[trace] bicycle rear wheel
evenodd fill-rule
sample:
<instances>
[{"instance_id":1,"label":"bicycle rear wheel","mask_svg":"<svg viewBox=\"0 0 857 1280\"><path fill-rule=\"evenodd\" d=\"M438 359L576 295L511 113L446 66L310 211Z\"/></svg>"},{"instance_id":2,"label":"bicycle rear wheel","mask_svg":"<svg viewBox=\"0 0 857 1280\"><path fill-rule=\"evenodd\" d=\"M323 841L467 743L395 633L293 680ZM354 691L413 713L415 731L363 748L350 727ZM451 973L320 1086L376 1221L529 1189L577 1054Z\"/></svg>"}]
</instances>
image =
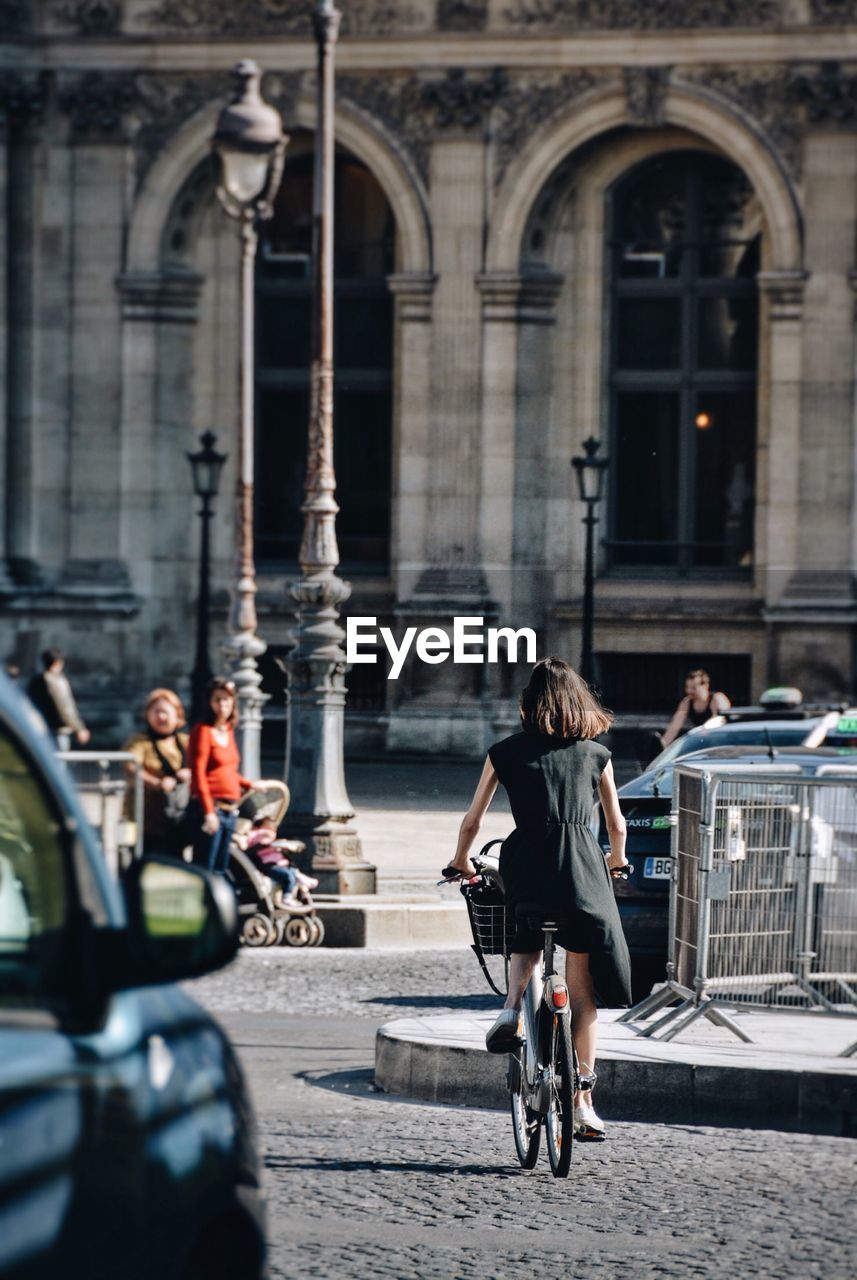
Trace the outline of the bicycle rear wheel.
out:
<instances>
[{"instance_id":1,"label":"bicycle rear wheel","mask_svg":"<svg viewBox=\"0 0 857 1280\"><path fill-rule=\"evenodd\" d=\"M550 1037L551 1090L546 1122L548 1156L552 1172L555 1177L567 1177L570 1169L573 1147L574 1118L573 1113L573 1104L575 1077L570 1018L566 1016L553 1015Z\"/></svg>"},{"instance_id":2,"label":"bicycle rear wheel","mask_svg":"<svg viewBox=\"0 0 857 1280\"><path fill-rule=\"evenodd\" d=\"M526 1050L522 1048L515 1054L510 1056L509 1066L510 1080L510 1106L516 1150L521 1167L531 1169L535 1167L538 1157L541 1135L541 1117L528 1106L526 1100L523 1055Z\"/></svg>"}]
</instances>

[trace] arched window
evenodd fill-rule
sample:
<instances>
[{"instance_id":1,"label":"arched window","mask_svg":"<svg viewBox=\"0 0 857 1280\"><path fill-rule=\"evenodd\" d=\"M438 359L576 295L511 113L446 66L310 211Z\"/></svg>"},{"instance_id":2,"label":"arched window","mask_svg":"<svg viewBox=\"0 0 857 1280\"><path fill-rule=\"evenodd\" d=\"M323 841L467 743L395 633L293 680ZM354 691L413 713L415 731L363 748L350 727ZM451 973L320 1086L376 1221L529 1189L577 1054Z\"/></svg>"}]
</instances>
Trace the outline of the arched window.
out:
<instances>
[{"instance_id":1,"label":"arched window","mask_svg":"<svg viewBox=\"0 0 857 1280\"><path fill-rule=\"evenodd\" d=\"M759 269L761 214L749 180L734 164L712 154L678 151L642 163L613 189L610 214L611 310L609 398L612 471L608 549L613 566L659 566L682 572L698 570L747 571L752 564L755 455L758 307L756 276Z\"/></svg>"},{"instance_id":2,"label":"arched window","mask_svg":"<svg viewBox=\"0 0 857 1280\"><path fill-rule=\"evenodd\" d=\"M392 211L377 181L363 164L347 152L337 150L335 173L335 460L338 505L337 534L344 573L386 573L389 565L391 480L392 360L393 308L385 277L394 270L395 228ZM309 400L311 256L313 156L311 136L301 133L292 139L272 221L264 225L257 270L257 420L256 547L259 564L291 566L296 560L301 534Z\"/></svg>"}]
</instances>

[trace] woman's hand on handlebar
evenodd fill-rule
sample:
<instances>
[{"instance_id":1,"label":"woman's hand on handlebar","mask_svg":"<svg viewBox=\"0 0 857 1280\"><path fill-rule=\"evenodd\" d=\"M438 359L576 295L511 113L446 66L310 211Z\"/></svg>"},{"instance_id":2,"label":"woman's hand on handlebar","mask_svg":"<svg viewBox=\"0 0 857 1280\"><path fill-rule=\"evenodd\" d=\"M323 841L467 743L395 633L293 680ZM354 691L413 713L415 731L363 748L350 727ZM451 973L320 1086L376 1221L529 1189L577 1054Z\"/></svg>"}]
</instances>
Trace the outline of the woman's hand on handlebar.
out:
<instances>
[{"instance_id":1,"label":"woman's hand on handlebar","mask_svg":"<svg viewBox=\"0 0 857 1280\"><path fill-rule=\"evenodd\" d=\"M607 865L611 878L616 879L627 879L629 875L633 872L633 867L623 856L622 861L615 860L612 855L607 860Z\"/></svg>"},{"instance_id":2,"label":"woman's hand on handlebar","mask_svg":"<svg viewBox=\"0 0 857 1280\"><path fill-rule=\"evenodd\" d=\"M476 867L475 867L469 857L462 860L454 860L444 868L442 873L445 879L453 880L458 877L466 880L472 878L478 874Z\"/></svg>"}]
</instances>

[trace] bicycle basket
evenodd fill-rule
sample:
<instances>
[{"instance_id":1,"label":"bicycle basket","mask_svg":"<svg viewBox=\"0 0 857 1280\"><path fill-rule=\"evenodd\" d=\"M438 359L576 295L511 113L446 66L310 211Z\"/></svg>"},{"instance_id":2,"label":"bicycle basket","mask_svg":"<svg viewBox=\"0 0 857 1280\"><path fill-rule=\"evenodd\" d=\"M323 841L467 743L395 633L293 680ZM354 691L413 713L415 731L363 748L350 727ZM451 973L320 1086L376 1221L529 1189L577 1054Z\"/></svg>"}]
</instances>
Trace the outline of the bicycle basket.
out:
<instances>
[{"instance_id":1,"label":"bicycle basket","mask_svg":"<svg viewBox=\"0 0 857 1280\"><path fill-rule=\"evenodd\" d=\"M468 890L466 899L475 946L485 955L508 955L514 929L507 919L505 900L501 891L495 884L483 883Z\"/></svg>"}]
</instances>

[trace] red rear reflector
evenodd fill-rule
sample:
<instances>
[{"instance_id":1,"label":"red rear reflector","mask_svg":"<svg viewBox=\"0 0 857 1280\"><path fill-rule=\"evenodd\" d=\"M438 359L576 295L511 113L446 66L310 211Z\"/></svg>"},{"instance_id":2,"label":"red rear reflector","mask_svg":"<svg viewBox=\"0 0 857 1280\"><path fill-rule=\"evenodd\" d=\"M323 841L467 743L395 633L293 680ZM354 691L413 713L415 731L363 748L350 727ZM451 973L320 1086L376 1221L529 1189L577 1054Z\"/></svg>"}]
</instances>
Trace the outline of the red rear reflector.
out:
<instances>
[{"instance_id":1,"label":"red rear reflector","mask_svg":"<svg viewBox=\"0 0 857 1280\"><path fill-rule=\"evenodd\" d=\"M566 988L555 988L553 992L553 1003L555 1008L565 1008L568 1003L568 992Z\"/></svg>"}]
</instances>

